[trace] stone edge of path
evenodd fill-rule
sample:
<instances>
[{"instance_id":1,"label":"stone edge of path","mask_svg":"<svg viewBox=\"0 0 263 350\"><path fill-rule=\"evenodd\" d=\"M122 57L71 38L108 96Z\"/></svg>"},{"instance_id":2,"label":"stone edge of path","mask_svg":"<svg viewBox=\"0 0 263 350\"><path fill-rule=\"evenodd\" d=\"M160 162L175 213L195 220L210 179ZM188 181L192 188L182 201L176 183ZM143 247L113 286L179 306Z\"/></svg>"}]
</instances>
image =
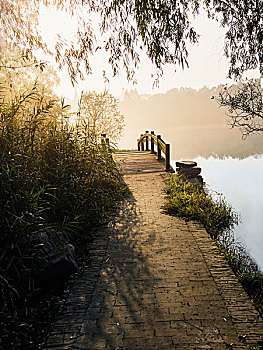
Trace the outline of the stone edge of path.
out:
<instances>
[{"instance_id":1,"label":"stone edge of path","mask_svg":"<svg viewBox=\"0 0 263 350\"><path fill-rule=\"evenodd\" d=\"M259 313L255 308L237 277L232 270L223 254L219 250L218 246L211 238L204 228L200 224L190 221L186 223L195 238L213 278L226 304L227 309L231 317L238 334L240 340L244 342L244 345L256 345L258 341L263 341L263 321Z\"/></svg>"},{"instance_id":2,"label":"stone edge of path","mask_svg":"<svg viewBox=\"0 0 263 350\"><path fill-rule=\"evenodd\" d=\"M263 321L259 313L256 309L252 301L248 296L238 279L229 265L224 255L220 252L219 248L201 224L193 221L186 221L187 225L189 229L194 237L215 282L219 291L224 299L228 311L241 341L244 342L244 346L254 346L263 341ZM167 186L171 175L163 172L162 177ZM233 295L233 289L235 292Z\"/></svg>"}]
</instances>

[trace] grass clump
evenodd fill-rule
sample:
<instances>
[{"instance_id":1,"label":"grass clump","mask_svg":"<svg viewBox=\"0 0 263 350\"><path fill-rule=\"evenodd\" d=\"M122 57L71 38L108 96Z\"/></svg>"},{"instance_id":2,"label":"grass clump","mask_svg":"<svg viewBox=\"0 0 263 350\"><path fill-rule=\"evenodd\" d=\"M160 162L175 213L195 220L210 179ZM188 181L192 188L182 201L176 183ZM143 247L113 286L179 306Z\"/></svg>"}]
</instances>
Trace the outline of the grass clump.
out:
<instances>
[{"instance_id":1,"label":"grass clump","mask_svg":"<svg viewBox=\"0 0 263 350\"><path fill-rule=\"evenodd\" d=\"M196 185L192 184L183 177L178 175L172 175L170 181L168 189L168 201L164 206L165 211L170 214L175 214L182 217L194 220L199 221L213 238L217 238L219 234L227 229L233 228L238 222L238 215L233 211L231 206L227 204L225 200L222 196L215 201L203 185Z\"/></svg>"}]
</instances>

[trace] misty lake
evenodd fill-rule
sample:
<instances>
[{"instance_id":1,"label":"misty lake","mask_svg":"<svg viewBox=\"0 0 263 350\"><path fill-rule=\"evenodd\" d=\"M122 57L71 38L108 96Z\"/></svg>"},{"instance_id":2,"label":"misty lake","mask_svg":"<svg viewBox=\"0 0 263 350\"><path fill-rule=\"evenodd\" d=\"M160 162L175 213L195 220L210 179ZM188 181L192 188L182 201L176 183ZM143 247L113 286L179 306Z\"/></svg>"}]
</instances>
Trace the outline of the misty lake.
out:
<instances>
[{"instance_id":1,"label":"misty lake","mask_svg":"<svg viewBox=\"0 0 263 350\"><path fill-rule=\"evenodd\" d=\"M257 157L249 157L242 160L231 158L220 159L212 157L207 159L200 157L195 158L197 165L201 167L202 171L202 176L208 187L212 190L223 194L229 204L230 203L236 212L240 214L242 222L235 228L235 238L245 246L247 251L255 261L263 272L263 155Z\"/></svg>"}]
</instances>

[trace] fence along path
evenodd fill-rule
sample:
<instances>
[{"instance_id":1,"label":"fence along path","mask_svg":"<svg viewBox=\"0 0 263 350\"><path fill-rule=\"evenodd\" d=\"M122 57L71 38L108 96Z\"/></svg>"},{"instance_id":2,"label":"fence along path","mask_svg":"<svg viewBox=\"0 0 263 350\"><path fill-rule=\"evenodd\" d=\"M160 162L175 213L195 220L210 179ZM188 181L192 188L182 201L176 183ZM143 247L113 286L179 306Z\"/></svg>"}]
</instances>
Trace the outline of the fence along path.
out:
<instances>
[{"instance_id":1,"label":"fence along path","mask_svg":"<svg viewBox=\"0 0 263 350\"><path fill-rule=\"evenodd\" d=\"M47 343L46 349L83 349L92 350L101 349L143 350L162 349L195 350L248 349L262 340L263 332L262 320L234 275L204 229L195 224L163 213L161 208L165 200L165 191L168 175L163 164L153 167L154 154L140 152L116 153L115 158L124 168L124 179L131 191L130 195L122 204L114 221L100 231L93 245L89 265L76 281L62 313L55 324ZM146 159L150 160L148 170Z\"/></svg>"}]
</instances>

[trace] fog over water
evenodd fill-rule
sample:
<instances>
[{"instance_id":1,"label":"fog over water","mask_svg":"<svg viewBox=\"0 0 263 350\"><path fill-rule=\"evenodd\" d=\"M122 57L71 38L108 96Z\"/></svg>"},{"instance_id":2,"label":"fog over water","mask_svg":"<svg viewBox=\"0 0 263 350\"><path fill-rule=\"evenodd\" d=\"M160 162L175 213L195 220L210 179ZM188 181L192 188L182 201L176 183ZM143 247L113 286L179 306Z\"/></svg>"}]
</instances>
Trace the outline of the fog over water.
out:
<instances>
[{"instance_id":1,"label":"fog over water","mask_svg":"<svg viewBox=\"0 0 263 350\"><path fill-rule=\"evenodd\" d=\"M198 164L202 169L203 178L212 190L222 193L237 212L241 215L242 223L235 228L235 237L244 245L263 271L263 134L252 135L243 140L239 130L231 128L224 109L220 109L211 96L217 95L222 86L209 89L205 87L197 91L189 88L173 89L164 94L148 95L140 95L135 91L124 94L120 103L121 110L125 117L126 127L124 131L124 136L120 141L118 147L122 149L137 149L136 141L140 134L146 131L154 130L156 134L161 134L164 141L171 144L171 157L174 161L186 159L197 160Z\"/></svg>"},{"instance_id":2,"label":"fog over water","mask_svg":"<svg viewBox=\"0 0 263 350\"><path fill-rule=\"evenodd\" d=\"M231 158L221 159L210 157L207 159L200 157L196 158L197 163L202 169L202 176L210 189L223 194L228 202L241 216L242 222L236 227L234 232L236 239L242 243L250 254L258 264L263 271L263 155L257 158L251 156L242 160Z\"/></svg>"},{"instance_id":3,"label":"fog over water","mask_svg":"<svg viewBox=\"0 0 263 350\"><path fill-rule=\"evenodd\" d=\"M126 149L137 148L136 141L140 134L152 130L157 134L161 134L166 143L171 143L171 153L174 159L181 159L187 157L196 157L199 155L206 157L213 155L220 157L227 157L244 158L252 155L263 154L263 139L262 134L257 134L242 140L240 130L231 128L228 123L229 119L226 115L224 109L218 107L217 103L213 100L211 100L211 96L217 95L223 86L209 89L205 87L197 91L189 88L175 89L169 91L164 94L148 95L140 95L135 91L124 94L120 102L120 108L125 117L125 123L124 136L119 143L119 148Z\"/></svg>"}]
</instances>

